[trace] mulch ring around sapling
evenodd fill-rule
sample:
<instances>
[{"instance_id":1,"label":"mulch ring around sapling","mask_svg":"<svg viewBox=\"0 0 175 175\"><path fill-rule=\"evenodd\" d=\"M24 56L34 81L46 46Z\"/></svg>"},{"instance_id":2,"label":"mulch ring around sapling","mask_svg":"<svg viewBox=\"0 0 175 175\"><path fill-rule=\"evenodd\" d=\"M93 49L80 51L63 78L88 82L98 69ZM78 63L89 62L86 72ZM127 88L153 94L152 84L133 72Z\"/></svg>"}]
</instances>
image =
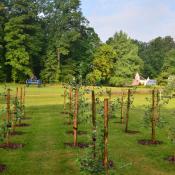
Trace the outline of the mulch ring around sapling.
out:
<instances>
[{"instance_id":1,"label":"mulch ring around sapling","mask_svg":"<svg viewBox=\"0 0 175 175\"><path fill-rule=\"evenodd\" d=\"M10 143L6 144L8 143L2 143L4 144L0 144L0 148L9 149L19 149L24 147L24 144L18 143Z\"/></svg>"},{"instance_id":2,"label":"mulch ring around sapling","mask_svg":"<svg viewBox=\"0 0 175 175\"><path fill-rule=\"evenodd\" d=\"M143 139L144 140L139 140L138 143L142 145L159 145L163 143L162 141L158 141L158 140L155 141Z\"/></svg>"},{"instance_id":3,"label":"mulch ring around sapling","mask_svg":"<svg viewBox=\"0 0 175 175\"><path fill-rule=\"evenodd\" d=\"M20 123L22 124L17 124L14 126L19 127L27 127L31 125L26 123Z\"/></svg>"},{"instance_id":4,"label":"mulch ring around sapling","mask_svg":"<svg viewBox=\"0 0 175 175\"><path fill-rule=\"evenodd\" d=\"M83 148L81 149L86 148L87 148L92 144L86 143L77 143L77 146L74 146L74 143L65 143L63 144L67 147L78 148Z\"/></svg>"},{"instance_id":5,"label":"mulch ring around sapling","mask_svg":"<svg viewBox=\"0 0 175 175\"><path fill-rule=\"evenodd\" d=\"M80 135L86 135L87 133L87 131L77 131L77 134ZM72 135L75 133L72 131L68 131L65 133Z\"/></svg>"},{"instance_id":6,"label":"mulch ring around sapling","mask_svg":"<svg viewBox=\"0 0 175 175\"><path fill-rule=\"evenodd\" d=\"M141 131L128 130L126 133L132 135L141 133L139 132Z\"/></svg>"},{"instance_id":7,"label":"mulch ring around sapling","mask_svg":"<svg viewBox=\"0 0 175 175\"><path fill-rule=\"evenodd\" d=\"M21 131L15 131L10 133L11 136L22 135L25 133Z\"/></svg>"},{"instance_id":8,"label":"mulch ring around sapling","mask_svg":"<svg viewBox=\"0 0 175 175\"><path fill-rule=\"evenodd\" d=\"M170 156L166 158L164 159L175 165L175 156Z\"/></svg>"},{"instance_id":9,"label":"mulch ring around sapling","mask_svg":"<svg viewBox=\"0 0 175 175\"><path fill-rule=\"evenodd\" d=\"M6 170L6 165L2 164L0 164L0 173L1 173Z\"/></svg>"}]
</instances>

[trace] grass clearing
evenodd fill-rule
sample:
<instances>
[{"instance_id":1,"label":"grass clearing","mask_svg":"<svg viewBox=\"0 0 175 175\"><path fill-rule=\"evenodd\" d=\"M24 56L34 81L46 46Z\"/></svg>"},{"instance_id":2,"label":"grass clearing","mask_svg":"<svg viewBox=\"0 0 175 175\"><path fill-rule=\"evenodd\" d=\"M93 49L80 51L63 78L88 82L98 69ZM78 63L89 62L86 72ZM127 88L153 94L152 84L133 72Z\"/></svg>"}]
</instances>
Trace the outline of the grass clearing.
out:
<instances>
[{"instance_id":1,"label":"grass clearing","mask_svg":"<svg viewBox=\"0 0 175 175\"><path fill-rule=\"evenodd\" d=\"M68 174L80 175L79 167L76 161L78 155L81 156L84 150L81 150L72 148L64 147L64 142L73 142L73 136L66 134L66 131L72 130L72 126L65 125L66 115L62 114L63 108L63 97L62 95L64 91L60 86L47 86L42 88L32 87L26 88L26 117L31 117L31 119L23 121L23 122L31 124L31 126L23 128L16 129L22 131L26 134L12 137L12 141L25 144L24 148L17 150L8 150L0 149L0 163L7 164L7 170L1 174L6 175L70 175ZM130 135L123 132L125 126L115 122L120 120L119 115L109 121L109 157L113 160L116 170L116 175L174 175L175 169L175 165L173 165L164 160L165 157L172 154L173 150L175 149L168 139L168 126L175 124L175 119L174 115L175 111L175 99L172 99L169 104L164 107L161 111L169 123L164 129L157 129L157 137L164 142L162 145L154 146L144 146L137 143L138 139L143 139L150 138L151 132L150 128L143 128L142 121L144 113L144 105L146 102L145 97L149 95L138 95L136 95L135 94L134 107L131 111L129 125L129 129L134 130L139 130L141 133L134 135ZM78 136L78 141L84 141L89 139L86 135ZM79 130L85 130L89 129L89 126L81 125ZM11 86L13 91L16 86ZM0 89L2 91L2 85Z\"/></svg>"}]
</instances>

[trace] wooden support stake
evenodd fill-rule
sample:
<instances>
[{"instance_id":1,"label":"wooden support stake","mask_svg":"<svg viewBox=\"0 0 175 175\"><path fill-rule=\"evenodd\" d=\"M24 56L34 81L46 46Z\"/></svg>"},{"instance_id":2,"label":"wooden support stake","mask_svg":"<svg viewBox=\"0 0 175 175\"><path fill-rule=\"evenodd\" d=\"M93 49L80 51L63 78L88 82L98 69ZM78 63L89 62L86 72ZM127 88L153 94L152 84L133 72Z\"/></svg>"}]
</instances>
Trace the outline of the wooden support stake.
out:
<instances>
[{"instance_id":1,"label":"wooden support stake","mask_svg":"<svg viewBox=\"0 0 175 175\"><path fill-rule=\"evenodd\" d=\"M69 93L69 119L71 122L72 110L72 88L70 88Z\"/></svg>"},{"instance_id":2,"label":"wooden support stake","mask_svg":"<svg viewBox=\"0 0 175 175\"><path fill-rule=\"evenodd\" d=\"M64 91L64 113L66 113L66 88Z\"/></svg>"},{"instance_id":3,"label":"wooden support stake","mask_svg":"<svg viewBox=\"0 0 175 175\"><path fill-rule=\"evenodd\" d=\"M160 93L158 89L157 88L156 95L156 122L158 122L160 118L158 117L160 117L159 114L159 107L160 97Z\"/></svg>"},{"instance_id":4,"label":"wooden support stake","mask_svg":"<svg viewBox=\"0 0 175 175\"><path fill-rule=\"evenodd\" d=\"M9 124L10 120L10 89L7 89L6 99L6 103L7 107L6 108L7 112L6 113L7 117L7 121Z\"/></svg>"},{"instance_id":5,"label":"wooden support stake","mask_svg":"<svg viewBox=\"0 0 175 175\"><path fill-rule=\"evenodd\" d=\"M6 101L7 107L7 122L9 126L11 118L10 111L10 89L7 89ZM9 129L7 129L6 138L6 143L9 144Z\"/></svg>"},{"instance_id":6,"label":"wooden support stake","mask_svg":"<svg viewBox=\"0 0 175 175\"><path fill-rule=\"evenodd\" d=\"M106 174L107 175L109 174L108 169L108 99L104 99L104 154L103 163L105 168Z\"/></svg>"},{"instance_id":7,"label":"wooden support stake","mask_svg":"<svg viewBox=\"0 0 175 175\"><path fill-rule=\"evenodd\" d=\"M75 104L74 117L73 124L74 138L74 146L77 146L77 136L78 124L78 120L77 122L78 118L78 87L75 91Z\"/></svg>"},{"instance_id":8,"label":"wooden support stake","mask_svg":"<svg viewBox=\"0 0 175 175\"><path fill-rule=\"evenodd\" d=\"M122 92L121 101L121 122L123 125L124 121L124 92Z\"/></svg>"},{"instance_id":9,"label":"wooden support stake","mask_svg":"<svg viewBox=\"0 0 175 175\"><path fill-rule=\"evenodd\" d=\"M155 139L156 135L155 131L156 117L155 119L156 114L155 99L155 90L156 89L152 90L152 117L151 121L152 125L152 133L151 134L152 142L155 142L156 138Z\"/></svg>"},{"instance_id":10,"label":"wooden support stake","mask_svg":"<svg viewBox=\"0 0 175 175\"><path fill-rule=\"evenodd\" d=\"M23 107L24 119L25 117L25 98L26 94L25 89L25 85L23 88Z\"/></svg>"},{"instance_id":11,"label":"wooden support stake","mask_svg":"<svg viewBox=\"0 0 175 175\"><path fill-rule=\"evenodd\" d=\"M131 98L130 100L131 96L131 89L128 89L128 95L127 104L126 117L126 123L125 132L128 132L128 128L129 116L130 108L131 102Z\"/></svg>"},{"instance_id":12,"label":"wooden support stake","mask_svg":"<svg viewBox=\"0 0 175 175\"><path fill-rule=\"evenodd\" d=\"M21 86L20 91L20 102L21 110L23 110L23 88Z\"/></svg>"},{"instance_id":13,"label":"wooden support stake","mask_svg":"<svg viewBox=\"0 0 175 175\"><path fill-rule=\"evenodd\" d=\"M93 143L93 156L95 160L96 154L96 106L95 97L95 93L93 89L92 94L92 117L93 131L93 135L92 139Z\"/></svg>"}]
</instances>

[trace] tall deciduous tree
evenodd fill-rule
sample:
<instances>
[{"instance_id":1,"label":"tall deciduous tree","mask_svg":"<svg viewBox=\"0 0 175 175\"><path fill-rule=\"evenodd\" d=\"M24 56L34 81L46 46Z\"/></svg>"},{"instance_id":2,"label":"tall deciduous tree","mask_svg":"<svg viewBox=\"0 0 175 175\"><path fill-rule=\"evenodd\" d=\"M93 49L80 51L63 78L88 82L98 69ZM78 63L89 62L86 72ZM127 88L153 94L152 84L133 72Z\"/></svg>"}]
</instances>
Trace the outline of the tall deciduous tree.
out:
<instances>
[{"instance_id":1,"label":"tall deciduous tree","mask_svg":"<svg viewBox=\"0 0 175 175\"><path fill-rule=\"evenodd\" d=\"M34 72L34 68L35 60L39 55L39 53L41 50L41 40L40 42L41 36L41 28L38 17L38 11L37 0L17 0L13 1L10 1L10 14L8 22L5 25L5 29L6 53L6 64L10 65L12 68L12 77L13 81L19 80L18 81L24 80L27 76L31 76Z\"/></svg>"},{"instance_id":2,"label":"tall deciduous tree","mask_svg":"<svg viewBox=\"0 0 175 175\"><path fill-rule=\"evenodd\" d=\"M175 48L175 44L172 37L168 36L167 36L163 38L161 37L159 37L153 40L148 43L137 42L139 46L139 55L142 59L144 62L144 63L143 75L146 77L156 78L160 76L159 75L161 71L164 64L165 59L167 52L168 52L172 49Z\"/></svg>"},{"instance_id":3,"label":"tall deciduous tree","mask_svg":"<svg viewBox=\"0 0 175 175\"><path fill-rule=\"evenodd\" d=\"M143 66L143 62L138 55L138 46L132 42L132 41L126 34L121 31L120 32L115 34L113 38L111 38L106 42L111 46L112 46L116 53L116 56L113 63L113 72L109 81L111 85L120 86L126 85L130 83L135 73L140 71Z\"/></svg>"},{"instance_id":4,"label":"tall deciduous tree","mask_svg":"<svg viewBox=\"0 0 175 175\"><path fill-rule=\"evenodd\" d=\"M170 76L174 76L175 74L175 49L173 49L169 51L166 55L164 60L165 60L162 68L161 73L159 77L159 82L162 83L166 83L168 79Z\"/></svg>"},{"instance_id":5,"label":"tall deciduous tree","mask_svg":"<svg viewBox=\"0 0 175 175\"><path fill-rule=\"evenodd\" d=\"M112 46L105 44L103 44L97 49L94 55L94 58L92 62L92 72L87 75L87 81L90 83L96 84L97 83L108 83L109 80L112 75L113 66L114 60L116 56L116 53L112 47Z\"/></svg>"},{"instance_id":6,"label":"tall deciduous tree","mask_svg":"<svg viewBox=\"0 0 175 175\"><path fill-rule=\"evenodd\" d=\"M54 74L59 73L61 70L61 64L65 62L64 58L71 59L64 56L69 54L71 45L80 38L80 33L81 25L85 23L86 21L84 17L82 15L80 7L80 1L78 0L55 0L50 3L50 4L46 15L48 20L49 25L48 26L48 35L49 35L48 39L49 45L53 47L52 48L50 47L47 49L51 49L54 53L55 51L56 58L52 57L52 58L57 60L57 64L55 64L55 69L57 69L57 71L51 73ZM51 59L50 55L48 53L47 55L47 59ZM45 64L45 69L49 69L47 64L46 66ZM58 77L58 74L54 76Z\"/></svg>"},{"instance_id":7,"label":"tall deciduous tree","mask_svg":"<svg viewBox=\"0 0 175 175\"><path fill-rule=\"evenodd\" d=\"M4 26L7 20L8 16L8 8L7 10L8 1L6 0L2 0L0 3L0 81L4 81L6 77L5 74L5 48L4 33Z\"/></svg>"}]
</instances>

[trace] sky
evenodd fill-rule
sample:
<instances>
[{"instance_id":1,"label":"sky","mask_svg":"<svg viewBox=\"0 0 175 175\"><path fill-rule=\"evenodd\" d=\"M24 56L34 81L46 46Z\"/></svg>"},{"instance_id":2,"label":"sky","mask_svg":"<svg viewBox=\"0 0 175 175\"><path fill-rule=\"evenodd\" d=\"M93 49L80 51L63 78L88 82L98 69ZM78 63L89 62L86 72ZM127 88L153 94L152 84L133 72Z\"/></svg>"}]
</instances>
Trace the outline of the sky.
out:
<instances>
[{"instance_id":1,"label":"sky","mask_svg":"<svg viewBox=\"0 0 175 175\"><path fill-rule=\"evenodd\" d=\"M84 15L90 23L89 25L95 29L102 41L106 41L108 38L113 36L115 32L117 32L121 30L127 33L131 38L147 42L159 36L163 37L169 35L175 38L175 0L81 0L81 7Z\"/></svg>"}]
</instances>

